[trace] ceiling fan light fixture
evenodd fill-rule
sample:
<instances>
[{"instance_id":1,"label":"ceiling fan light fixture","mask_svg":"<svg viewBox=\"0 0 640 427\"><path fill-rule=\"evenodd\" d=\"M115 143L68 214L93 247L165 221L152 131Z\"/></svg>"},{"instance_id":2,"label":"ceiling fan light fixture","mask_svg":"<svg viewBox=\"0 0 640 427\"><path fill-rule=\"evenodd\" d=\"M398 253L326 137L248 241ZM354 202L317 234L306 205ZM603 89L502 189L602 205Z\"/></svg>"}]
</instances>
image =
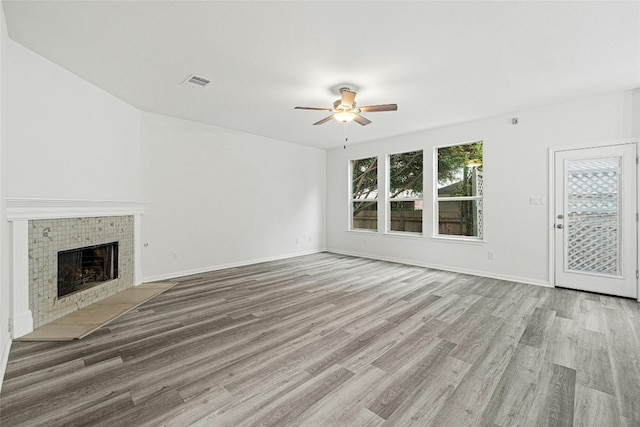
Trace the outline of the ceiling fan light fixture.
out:
<instances>
[{"instance_id":1,"label":"ceiling fan light fixture","mask_svg":"<svg viewBox=\"0 0 640 427\"><path fill-rule=\"evenodd\" d=\"M361 107L356 107L355 96L357 94L346 87L340 87L341 98L333 102L333 108L303 107L295 107L295 109L311 110L328 111L332 114L313 124L314 126L326 123L333 119L345 124L353 121L362 126L366 126L372 122L358 113L362 112L366 113L370 112L397 111L397 104L392 104L372 105Z\"/></svg>"},{"instance_id":2,"label":"ceiling fan light fixture","mask_svg":"<svg viewBox=\"0 0 640 427\"><path fill-rule=\"evenodd\" d=\"M338 111L340 112L336 112L333 116L336 120L340 122L345 123L352 121L356 116L356 114L352 112L348 111Z\"/></svg>"}]
</instances>

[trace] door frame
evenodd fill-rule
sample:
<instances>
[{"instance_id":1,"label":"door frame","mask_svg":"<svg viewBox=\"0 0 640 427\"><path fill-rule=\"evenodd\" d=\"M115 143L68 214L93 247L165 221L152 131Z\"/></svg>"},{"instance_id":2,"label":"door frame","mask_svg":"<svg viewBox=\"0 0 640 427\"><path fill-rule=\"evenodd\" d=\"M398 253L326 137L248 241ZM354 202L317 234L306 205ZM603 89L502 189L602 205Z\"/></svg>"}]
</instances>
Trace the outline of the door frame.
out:
<instances>
[{"instance_id":1,"label":"door frame","mask_svg":"<svg viewBox=\"0 0 640 427\"><path fill-rule=\"evenodd\" d=\"M555 189L555 158L556 152L571 150L576 150L627 144L636 144L636 156L640 155L640 138L631 138L629 139L584 143L577 145L573 145L549 148L549 158L548 162L549 178L549 187L547 200L549 200L548 222L549 250L549 283L551 287L556 287L555 278L555 270L556 266L555 251ZM636 250L636 270L640 270L640 223L636 220L636 234L635 238ZM636 166L636 213L639 213L640 193L640 175L639 171L640 166ZM640 281L636 275L637 302L640 301Z\"/></svg>"}]
</instances>

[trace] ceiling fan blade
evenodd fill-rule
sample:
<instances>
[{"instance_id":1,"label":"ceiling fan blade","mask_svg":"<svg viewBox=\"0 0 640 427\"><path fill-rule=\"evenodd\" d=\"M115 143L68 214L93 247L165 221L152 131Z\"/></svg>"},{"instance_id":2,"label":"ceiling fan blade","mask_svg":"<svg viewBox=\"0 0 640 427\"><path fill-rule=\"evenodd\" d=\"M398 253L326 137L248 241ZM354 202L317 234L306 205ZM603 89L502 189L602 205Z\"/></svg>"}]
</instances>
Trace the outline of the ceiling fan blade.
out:
<instances>
[{"instance_id":1,"label":"ceiling fan blade","mask_svg":"<svg viewBox=\"0 0 640 427\"><path fill-rule=\"evenodd\" d=\"M396 111L397 109L397 104L386 104L382 105L377 105L360 107L357 109L361 112L373 112L392 111Z\"/></svg>"},{"instance_id":2,"label":"ceiling fan blade","mask_svg":"<svg viewBox=\"0 0 640 427\"><path fill-rule=\"evenodd\" d=\"M325 111L333 111L333 110L328 108L310 107L295 107L294 109L312 110Z\"/></svg>"},{"instance_id":3,"label":"ceiling fan blade","mask_svg":"<svg viewBox=\"0 0 640 427\"><path fill-rule=\"evenodd\" d=\"M355 92L352 92L348 90L341 90L341 104L345 106L348 106L353 107L354 101L356 94Z\"/></svg>"},{"instance_id":4,"label":"ceiling fan blade","mask_svg":"<svg viewBox=\"0 0 640 427\"><path fill-rule=\"evenodd\" d=\"M320 125L325 123L333 119L334 118L333 115L331 115L313 124L314 125Z\"/></svg>"},{"instance_id":5,"label":"ceiling fan blade","mask_svg":"<svg viewBox=\"0 0 640 427\"><path fill-rule=\"evenodd\" d=\"M354 113L355 115L354 119L352 120L363 126L365 126L371 123L371 121L360 115Z\"/></svg>"}]
</instances>

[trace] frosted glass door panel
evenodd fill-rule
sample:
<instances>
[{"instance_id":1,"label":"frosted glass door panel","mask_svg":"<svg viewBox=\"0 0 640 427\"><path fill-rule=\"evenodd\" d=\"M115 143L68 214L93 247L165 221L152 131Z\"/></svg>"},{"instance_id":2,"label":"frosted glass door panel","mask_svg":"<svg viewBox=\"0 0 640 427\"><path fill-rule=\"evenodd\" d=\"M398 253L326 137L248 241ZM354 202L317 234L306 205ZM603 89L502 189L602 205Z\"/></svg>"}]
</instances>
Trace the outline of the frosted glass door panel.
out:
<instances>
[{"instance_id":1,"label":"frosted glass door panel","mask_svg":"<svg viewBox=\"0 0 640 427\"><path fill-rule=\"evenodd\" d=\"M620 276L620 246L619 183L620 158L610 158L608 159L578 160L567 160L566 175L567 201L567 254L566 261L568 270L610 275Z\"/></svg>"}]
</instances>

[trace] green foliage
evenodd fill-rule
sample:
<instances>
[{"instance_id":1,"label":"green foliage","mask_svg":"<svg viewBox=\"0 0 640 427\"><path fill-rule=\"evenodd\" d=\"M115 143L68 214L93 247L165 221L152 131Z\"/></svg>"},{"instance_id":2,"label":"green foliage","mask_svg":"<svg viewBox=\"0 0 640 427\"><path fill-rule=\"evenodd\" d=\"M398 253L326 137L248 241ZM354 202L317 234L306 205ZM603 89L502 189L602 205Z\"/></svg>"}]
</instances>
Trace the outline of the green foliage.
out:
<instances>
[{"instance_id":1,"label":"green foliage","mask_svg":"<svg viewBox=\"0 0 640 427\"><path fill-rule=\"evenodd\" d=\"M475 143L438 148L438 184L445 185L460 181L466 182L469 178L471 169L476 168L482 171L483 151L483 145L481 141Z\"/></svg>"},{"instance_id":2,"label":"green foliage","mask_svg":"<svg viewBox=\"0 0 640 427\"><path fill-rule=\"evenodd\" d=\"M483 145L481 141L473 143L448 147L443 147L438 149L438 173L439 195L444 196L471 196L478 195L479 188L474 188L477 184L473 178L475 170L482 170L483 158ZM466 225L461 231L466 235L475 235L477 225L474 226L474 202L464 201L459 201L455 202L443 202L446 203L455 203L459 211L461 220ZM445 200L445 198L439 200Z\"/></svg>"},{"instance_id":3,"label":"green foliage","mask_svg":"<svg viewBox=\"0 0 640 427\"><path fill-rule=\"evenodd\" d=\"M472 195L471 176L474 169L482 170L483 148L482 140L474 143L439 148L437 151L438 181L439 186L455 185L447 194L451 196L457 196ZM390 155L389 183L390 197L422 197L423 191L424 157L423 150ZM378 197L378 157L371 157L352 161L352 199L357 200L372 200ZM363 203L357 203L358 208L353 210L365 209Z\"/></svg>"},{"instance_id":4,"label":"green foliage","mask_svg":"<svg viewBox=\"0 0 640 427\"><path fill-rule=\"evenodd\" d=\"M378 183L377 180L377 157L372 157L370 158L360 159L352 161L352 199L367 199L372 193L377 198Z\"/></svg>"},{"instance_id":5,"label":"green foliage","mask_svg":"<svg viewBox=\"0 0 640 427\"><path fill-rule=\"evenodd\" d=\"M396 154L390 155L390 174L390 194L391 198L400 196L411 197L422 197L423 191L423 150Z\"/></svg>"}]
</instances>

